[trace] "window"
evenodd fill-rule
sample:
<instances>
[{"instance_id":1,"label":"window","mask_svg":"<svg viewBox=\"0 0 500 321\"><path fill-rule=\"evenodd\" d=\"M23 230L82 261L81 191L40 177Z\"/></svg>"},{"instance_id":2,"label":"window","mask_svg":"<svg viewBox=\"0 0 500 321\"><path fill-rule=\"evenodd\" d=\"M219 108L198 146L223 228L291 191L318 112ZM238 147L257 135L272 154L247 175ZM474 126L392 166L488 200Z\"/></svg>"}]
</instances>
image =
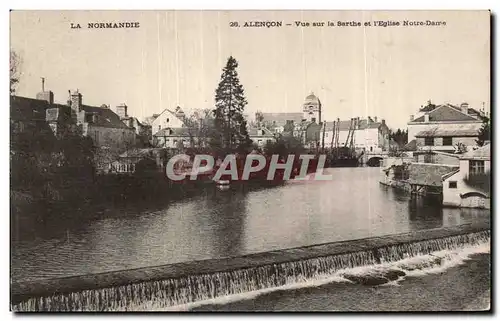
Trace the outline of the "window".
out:
<instances>
[{"instance_id":1,"label":"window","mask_svg":"<svg viewBox=\"0 0 500 321\"><path fill-rule=\"evenodd\" d=\"M425 143L424 141L425 146L434 146L434 137L425 137Z\"/></svg>"},{"instance_id":2,"label":"window","mask_svg":"<svg viewBox=\"0 0 500 321\"><path fill-rule=\"evenodd\" d=\"M162 130L161 129L161 125L158 126L158 131Z\"/></svg>"},{"instance_id":3,"label":"window","mask_svg":"<svg viewBox=\"0 0 500 321\"><path fill-rule=\"evenodd\" d=\"M485 172L484 169L484 161L472 160L470 160L469 163L469 173L472 174L482 174Z\"/></svg>"},{"instance_id":4,"label":"window","mask_svg":"<svg viewBox=\"0 0 500 321\"><path fill-rule=\"evenodd\" d=\"M449 181L449 188L452 189L456 189L457 187L457 182L455 181Z\"/></svg>"},{"instance_id":5,"label":"window","mask_svg":"<svg viewBox=\"0 0 500 321\"><path fill-rule=\"evenodd\" d=\"M169 118L167 118L166 120L167 124L169 122Z\"/></svg>"},{"instance_id":6,"label":"window","mask_svg":"<svg viewBox=\"0 0 500 321\"><path fill-rule=\"evenodd\" d=\"M443 146L451 146L453 145L453 141L452 137L443 137Z\"/></svg>"},{"instance_id":7,"label":"window","mask_svg":"<svg viewBox=\"0 0 500 321\"><path fill-rule=\"evenodd\" d=\"M429 153L428 154L424 154L424 163L432 163L433 161L433 157L432 157L433 155Z\"/></svg>"},{"instance_id":8,"label":"window","mask_svg":"<svg viewBox=\"0 0 500 321\"><path fill-rule=\"evenodd\" d=\"M259 138L258 143L259 146L262 145L262 140L260 139Z\"/></svg>"}]
</instances>

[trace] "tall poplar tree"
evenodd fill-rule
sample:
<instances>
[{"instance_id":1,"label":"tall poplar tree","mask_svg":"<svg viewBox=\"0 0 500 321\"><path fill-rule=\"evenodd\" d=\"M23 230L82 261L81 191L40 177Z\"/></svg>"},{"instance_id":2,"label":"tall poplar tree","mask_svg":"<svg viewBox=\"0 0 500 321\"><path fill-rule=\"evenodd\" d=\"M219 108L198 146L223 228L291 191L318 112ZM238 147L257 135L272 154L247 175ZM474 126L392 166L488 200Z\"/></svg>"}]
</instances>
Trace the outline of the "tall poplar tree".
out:
<instances>
[{"instance_id":1,"label":"tall poplar tree","mask_svg":"<svg viewBox=\"0 0 500 321\"><path fill-rule=\"evenodd\" d=\"M216 90L215 103L215 108L213 111L217 133L212 139L212 145L228 150L232 150L236 148L245 148L252 145L248 134L246 121L243 114L244 109L247 104L243 87L240 83L236 69L238 66L236 59L230 56L225 67L223 69L220 82Z\"/></svg>"}]
</instances>

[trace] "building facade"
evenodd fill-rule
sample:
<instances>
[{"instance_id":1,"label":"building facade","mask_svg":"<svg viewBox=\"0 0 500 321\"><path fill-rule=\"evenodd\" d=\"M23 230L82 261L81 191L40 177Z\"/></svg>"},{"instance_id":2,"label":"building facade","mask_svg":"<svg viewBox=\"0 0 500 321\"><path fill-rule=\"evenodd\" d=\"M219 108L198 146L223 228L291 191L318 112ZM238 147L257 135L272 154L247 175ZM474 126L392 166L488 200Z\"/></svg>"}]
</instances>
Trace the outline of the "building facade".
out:
<instances>
[{"instance_id":1,"label":"building facade","mask_svg":"<svg viewBox=\"0 0 500 321\"><path fill-rule=\"evenodd\" d=\"M261 125L266 127L276 134L280 134L297 130L301 128L305 128L304 124L312 123L321 124L322 120L322 105L320 99L312 93L306 97L301 107L302 112L265 113L261 113L263 119L262 124L258 124L258 128Z\"/></svg>"},{"instance_id":2,"label":"building facade","mask_svg":"<svg viewBox=\"0 0 500 321\"><path fill-rule=\"evenodd\" d=\"M490 188L489 184L490 180L486 178L490 175L491 162L490 149L490 143L475 150L470 151L460 156L459 169L447 175L443 176L443 205L447 206L460 207L485 208L490 208ZM483 182L487 184L484 188L478 188L476 184L467 183L473 176L486 179Z\"/></svg>"},{"instance_id":3,"label":"building facade","mask_svg":"<svg viewBox=\"0 0 500 321\"><path fill-rule=\"evenodd\" d=\"M417 149L424 147L427 149L448 150L449 151L453 150L453 146L460 142L467 146L471 146L475 145L475 140L482 125L482 118L485 114L469 107L468 103L463 103L460 107L448 104L436 106L431 108L423 108L420 116L416 118L412 115L408 124L408 143L415 139L417 144Z\"/></svg>"},{"instance_id":4,"label":"building facade","mask_svg":"<svg viewBox=\"0 0 500 321\"><path fill-rule=\"evenodd\" d=\"M325 148L335 147L337 140L338 142L338 147L349 146L348 138L352 137L354 147L358 149L364 149L369 152L379 152L389 150L390 143L389 134L389 129L384 119L379 122L377 117L364 119L358 117L350 120L331 122L326 122L325 129L325 135L321 134Z\"/></svg>"},{"instance_id":5,"label":"building facade","mask_svg":"<svg viewBox=\"0 0 500 321\"><path fill-rule=\"evenodd\" d=\"M184 127L184 121L185 115L182 109L179 106L173 111L166 109L161 113L155 117L151 124L151 132L153 136L157 133L163 129L168 128L180 128Z\"/></svg>"},{"instance_id":6,"label":"building facade","mask_svg":"<svg viewBox=\"0 0 500 321\"><path fill-rule=\"evenodd\" d=\"M129 127L122 122L119 116L115 113L106 104L100 107L96 107L83 104L82 94L77 91L70 93L68 104L70 106L73 117L77 125L81 130L83 135L90 137L93 141L96 147L106 147L115 150L123 150L134 147L136 142L136 134L134 129Z\"/></svg>"},{"instance_id":7,"label":"building facade","mask_svg":"<svg viewBox=\"0 0 500 321\"><path fill-rule=\"evenodd\" d=\"M259 147L261 148L265 146L267 143L276 142L275 137L273 133L268 129L264 127L259 127L261 128L251 128L248 130L249 136L253 143Z\"/></svg>"},{"instance_id":8,"label":"building facade","mask_svg":"<svg viewBox=\"0 0 500 321\"><path fill-rule=\"evenodd\" d=\"M179 149L191 147L192 139L188 128L184 127L178 128L164 128L154 134L153 135L153 146L157 148L170 148Z\"/></svg>"}]
</instances>

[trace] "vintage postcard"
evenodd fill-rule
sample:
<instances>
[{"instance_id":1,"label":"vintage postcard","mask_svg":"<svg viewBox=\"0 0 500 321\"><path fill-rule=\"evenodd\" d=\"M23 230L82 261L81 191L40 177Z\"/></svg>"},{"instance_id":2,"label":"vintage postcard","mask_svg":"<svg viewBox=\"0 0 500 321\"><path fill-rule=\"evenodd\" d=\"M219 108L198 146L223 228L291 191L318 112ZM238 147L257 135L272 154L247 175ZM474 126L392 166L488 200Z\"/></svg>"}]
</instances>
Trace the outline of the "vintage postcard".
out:
<instances>
[{"instance_id":1,"label":"vintage postcard","mask_svg":"<svg viewBox=\"0 0 500 321\"><path fill-rule=\"evenodd\" d=\"M36 11L14 10L10 14L10 310L14 312L114 311L334 311L489 311L491 306L490 79L491 11L209 11Z\"/></svg>"}]
</instances>

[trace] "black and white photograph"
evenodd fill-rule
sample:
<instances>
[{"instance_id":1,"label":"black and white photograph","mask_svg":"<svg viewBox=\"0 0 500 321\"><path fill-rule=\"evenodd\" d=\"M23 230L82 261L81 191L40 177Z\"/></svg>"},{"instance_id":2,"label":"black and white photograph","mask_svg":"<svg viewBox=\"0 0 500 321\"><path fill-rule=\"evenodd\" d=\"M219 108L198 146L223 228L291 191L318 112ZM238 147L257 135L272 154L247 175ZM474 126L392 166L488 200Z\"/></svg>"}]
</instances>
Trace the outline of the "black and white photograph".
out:
<instances>
[{"instance_id":1,"label":"black and white photograph","mask_svg":"<svg viewBox=\"0 0 500 321\"><path fill-rule=\"evenodd\" d=\"M10 14L9 171L10 233L10 312L42 312L491 312L491 110L491 73L492 11L486 10L12 10Z\"/></svg>"}]
</instances>

